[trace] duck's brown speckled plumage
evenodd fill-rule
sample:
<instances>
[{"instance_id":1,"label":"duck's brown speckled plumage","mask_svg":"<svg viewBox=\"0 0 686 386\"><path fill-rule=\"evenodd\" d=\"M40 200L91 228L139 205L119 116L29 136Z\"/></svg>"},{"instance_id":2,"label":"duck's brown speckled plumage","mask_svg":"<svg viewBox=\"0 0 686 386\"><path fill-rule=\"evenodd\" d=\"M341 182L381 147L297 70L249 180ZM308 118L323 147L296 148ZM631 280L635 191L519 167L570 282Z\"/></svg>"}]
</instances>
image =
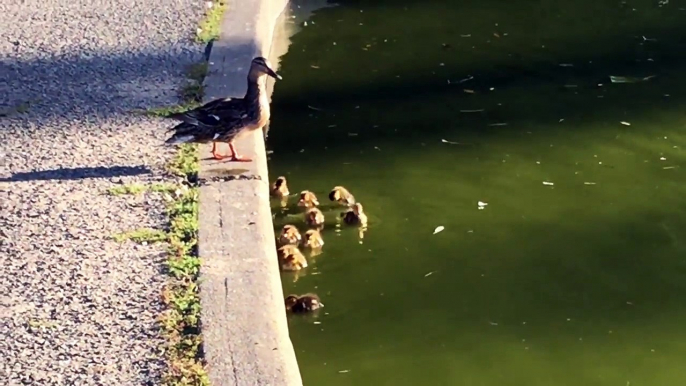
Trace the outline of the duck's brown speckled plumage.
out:
<instances>
[{"instance_id":1,"label":"duck's brown speckled plumage","mask_svg":"<svg viewBox=\"0 0 686 386\"><path fill-rule=\"evenodd\" d=\"M264 58L258 57L252 61L248 77L248 88L243 98L223 98L214 100L194 109L181 113L173 114L168 117L182 122L167 130L174 133L166 142L167 144L223 142L228 143L232 151L231 159L240 160L233 146L233 141L243 133L262 128L268 124L270 117L270 110L266 90L266 79L268 75L280 79L280 76L271 69L268 62ZM216 145L213 150L214 158L221 159L225 157L216 153Z\"/></svg>"}]
</instances>

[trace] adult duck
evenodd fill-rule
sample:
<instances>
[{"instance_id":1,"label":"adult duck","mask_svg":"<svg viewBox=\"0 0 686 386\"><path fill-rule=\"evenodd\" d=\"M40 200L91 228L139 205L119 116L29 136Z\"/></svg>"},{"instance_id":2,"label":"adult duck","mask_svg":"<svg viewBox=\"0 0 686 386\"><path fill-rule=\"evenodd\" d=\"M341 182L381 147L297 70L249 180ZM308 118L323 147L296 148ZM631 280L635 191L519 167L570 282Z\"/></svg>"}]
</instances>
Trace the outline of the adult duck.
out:
<instances>
[{"instance_id":1,"label":"adult duck","mask_svg":"<svg viewBox=\"0 0 686 386\"><path fill-rule=\"evenodd\" d=\"M229 158L233 161L243 161L248 162L252 159L239 156L234 146L234 141L244 134L256 130L261 129L268 124L270 117L270 108L266 88L267 75L280 80L281 76L274 71L267 60L262 57L257 57L252 60L248 76L248 88L243 98L222 98L214 100L196 108L180 113L172 114L166 117L181 121L181 122L167 131L175 133L164 143L171 145L187 143L213 143L212 154L214 158L219 160ZM222 155L217 152L217 146L219 142L228 143L232 155Z\"/></svg>"}]
</instances>

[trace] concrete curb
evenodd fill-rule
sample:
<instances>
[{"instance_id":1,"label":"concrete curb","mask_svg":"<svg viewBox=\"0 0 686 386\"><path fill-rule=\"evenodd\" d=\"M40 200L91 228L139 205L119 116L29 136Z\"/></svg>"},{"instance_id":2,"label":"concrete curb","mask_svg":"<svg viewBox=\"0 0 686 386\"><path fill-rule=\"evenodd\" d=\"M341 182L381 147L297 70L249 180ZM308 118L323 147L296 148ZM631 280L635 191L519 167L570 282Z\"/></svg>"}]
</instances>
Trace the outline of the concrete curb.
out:
<instances>
[{"instance_id":1,"label":"concrete curb","mask_svg":"<svg viewBox=\"0 0 686 386\"><path fill-rule=\"evenodd\" d=\"M233 163L204 160L210 155L210 145L200 146L200 178L210 180L223 179L223 181L209 183L200 187L199 210L199 253L202 263L200 275L201 318L205 357L207 361L210 384L214 386L282 385L287 386L302 386L302 381L287 326L283 294L276 254L268 190L269 183L265 147L260 131L236 143L237 150L255 161L248 163ZM230 2L221 27L221 37L213 45L210 57L210 71L205 83L207 87L206 100L228 96L243 96L247 86L246 79L249 63L254 56L269 56L273 34L278 18L287 5L288 0L243 0Z\"/></svg>"}]
</instances>

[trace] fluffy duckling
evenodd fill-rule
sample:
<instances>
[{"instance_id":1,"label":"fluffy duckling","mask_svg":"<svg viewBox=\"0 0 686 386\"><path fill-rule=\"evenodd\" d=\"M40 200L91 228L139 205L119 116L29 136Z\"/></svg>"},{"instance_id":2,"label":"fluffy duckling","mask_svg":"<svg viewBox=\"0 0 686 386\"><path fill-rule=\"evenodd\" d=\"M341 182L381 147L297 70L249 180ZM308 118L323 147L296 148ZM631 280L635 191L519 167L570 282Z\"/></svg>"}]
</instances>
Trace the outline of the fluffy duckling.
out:
<instances>
[{"instance_id":1,"label":"fluffy duckling","mask_svg":"<svg viewBox=\"0 0 686 386\"><path fill-rule=\"evenodd\" d=\"M335 186L329 194L328 198L332 201L337 202L344 205L349 206L353 205L355 202L355 198L345 187L341 186Z\"/></svg>"},{"instance_id":2,"label":"fluffy duckling","mask_svg":"<svg viewBox=\"0 0 686 386\"><path fill-rule=\"evenodd\" d=\"M293 245L284 245L278 249L278 255L280 263L282 270L287 271L297 271L304 268L308 266L307 262L304 256L300 251L297 246Z\"/></svg>"},{"instance_id":3,"label":"fluffy duckling","mask_svg":"<svg viewBox=\"0 0 686 386\"><path fill-rule=\"evenodd\" d=\"M281 198L287 197L290 193L288 188L286 178L283 176L279 176L272 185L270 191L271 196Z\"/></svg>"},{"instance_id":4,"label":"fluffy duckling","mask_svg":"<svg viewBox=\"0 0 686 386\"><path fill-rule=\"evenodd\" d=\"M325 219L324 215L318 208L314 207L308 210L305 214L305 220L308 226L316 228L324 226Z\"/></svg>"},{"instance_id":5,"label":"fluffy duckling","mask_svg":"<svg viewBox=\"0 0 686 386\"><path fill-rule=\"evenodd\" d=\"M305 313L315 311L325 306L321 303L320 298L315 294L306 294L301 296L293 295L289 295L285 300L286 311L294 313Z\"/></svg>"},{"instance_id":6,"label":"fluffy duckling","mask_svg":"<svg viewBox=\"0 0 686 386\"><path fill-rule=\"evenodd\" d=\"M367 217L363 210L362 204L358 203L352 205L350 210L346 212L341 215L343 218L344 222L350 225L358 225L365 226L367 223Z\"/></svg>"},{"instance_id":7,"label":"fluffy duckling","mask_svg":"<svg viewBox=\"0 0 686 386\"><path fill-rule=\"evenodd\" d=\"M302 242L302 246L305 248L316 249L320 248L325 244L319 230L315 229L309 229L304 235Z\"/></svg>"},{"instance_id":8,"label":"fluffy duckling","mask_svg":"<svg viewBox=\"0 0 686 386\"><path fill-rule=\"evenodd\" d=\"M285 225L282 229L278 240L280 245L290 245L288 244L296 245L300 243L302 239L301 235L298 229L293 225Z\"/></svg>"},{"instance_id":9,"label":"fluffy duckling","mask_svg":"<svg viewBox=\"0 0 686 386\"><path fill-rule=\"evenodd\" d=\"M300 198L297 205L301 207L310 208L315 207L319 205L319 200L318 202L316 195L312 192L307 190L300 192Z\"/></svg>"}]
</instances>

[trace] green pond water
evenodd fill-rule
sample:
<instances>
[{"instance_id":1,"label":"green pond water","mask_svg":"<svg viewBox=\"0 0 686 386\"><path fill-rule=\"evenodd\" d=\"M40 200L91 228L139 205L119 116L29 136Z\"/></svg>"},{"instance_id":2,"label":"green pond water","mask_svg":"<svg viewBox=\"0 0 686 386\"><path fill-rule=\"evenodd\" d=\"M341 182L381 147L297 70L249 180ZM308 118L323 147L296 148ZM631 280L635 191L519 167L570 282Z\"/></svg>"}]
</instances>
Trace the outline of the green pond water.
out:
<instances>
[{"instance_id":1,"label":"green pond water","mask_svg":"<svg viewBox=\"0 0 686 386\"><path fill-rule=\"evenodd\" d=\"M324 249L298 277L284 272L284 293L318 293L326 307L316 315L289 317L289 328L305 385L580 385L659 386L686 385L686 10L686 1L631 0L523 1L487 0L454 1L360 0L318 10L295 36L279 70L285 78L275 88L269 140L271 178L287 176L292 194L308 188L318 194L327 220ZM362 241L356 228L336 228L337 209L325 197L334 185L346 185L366 209L371 221ZM275 205L275 226L302 222L294 206L283 212ZM644 82L612 83L610 76L645 78Z\"/></svg>"}]
</instances>

